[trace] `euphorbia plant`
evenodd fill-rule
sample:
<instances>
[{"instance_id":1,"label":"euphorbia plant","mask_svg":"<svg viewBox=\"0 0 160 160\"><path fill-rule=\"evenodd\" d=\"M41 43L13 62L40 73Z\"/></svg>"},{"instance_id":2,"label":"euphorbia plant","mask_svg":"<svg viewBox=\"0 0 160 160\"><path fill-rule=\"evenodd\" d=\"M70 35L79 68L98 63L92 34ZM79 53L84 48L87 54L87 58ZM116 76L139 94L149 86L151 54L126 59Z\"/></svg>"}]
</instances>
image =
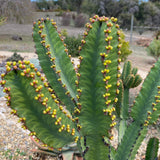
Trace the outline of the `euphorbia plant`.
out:
<instances>
[{"instance_id":1,"label":"euphorbia plant","mask_svg":"<svg viewBox=\"0 0 160 160\"><path fill-rule=\"evenodd\" d=\"M136 153L147 132L147 126L156 122L160 113L160 61L157 62L151 70L148 76L144 82L141 90L134 103L132 108L129 107L129 88L136 87L142 81L141 77L137 74L137 69L132 69L129 61L126 63L122 75L120 73L120 65L121 59L119 58L121 45L120 42L120 33L116 18L111 18L94 16L86 25L86 29L80 50L80 63L75 70L70 60L71 56L68 54L60 34L58 34L56 24L53 20L45 19L41 19L34 23L33 32L33 38L35 42L35 46L43 73L39 72L29 61L19 61L19 63L13 62L8 62L6 66L6 73L2 74L2 79L1 83L5 92L9 95L5 96L8 100L7 105L13 109L12 113L20 117L20 121L24 123L23 128L27 128L31 131L30 135L43 142L46 149L50 149L52 153L59 155L61 152L66 151L66 146L73 150L72 143L76 143L77 148L85 160L105 160L110 159L119 160L134 159ZM110 141L114 138L112 134L112 130L116 125L119 129L119 137L118 148L116 149L111 145Z\"/></svg>"}]
</instances>

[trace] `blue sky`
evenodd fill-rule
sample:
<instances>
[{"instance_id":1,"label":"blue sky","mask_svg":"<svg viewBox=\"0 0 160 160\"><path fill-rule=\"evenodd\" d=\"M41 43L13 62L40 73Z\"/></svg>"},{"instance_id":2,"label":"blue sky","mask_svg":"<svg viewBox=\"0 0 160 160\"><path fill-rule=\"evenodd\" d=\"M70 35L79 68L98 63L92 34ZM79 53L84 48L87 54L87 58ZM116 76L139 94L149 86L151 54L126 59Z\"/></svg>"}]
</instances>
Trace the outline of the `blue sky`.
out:
<instances>
[{"instance_id":1,"label":"blue sky","mask_svg":"<svg viewBox=\"0 0 160 160\"><path fill-rule=\"evenodd\" d=\"M149 0L140 0L146 2ZM30 0L33 1L38 1L36 0ZM57 1L59 0L55 0L53 1Z\"/></svg>"},{"instance_id":2,"label":"blue sky","mask_svg":"<svg viewBox=\"0 0 160 160\"><path fill-rule=\"evenodd\" d=\"M38 1L36 0L30 0L33 1ZM55 0L53 1L57 1L59 0Z\"/></svg>"}]
</instances>

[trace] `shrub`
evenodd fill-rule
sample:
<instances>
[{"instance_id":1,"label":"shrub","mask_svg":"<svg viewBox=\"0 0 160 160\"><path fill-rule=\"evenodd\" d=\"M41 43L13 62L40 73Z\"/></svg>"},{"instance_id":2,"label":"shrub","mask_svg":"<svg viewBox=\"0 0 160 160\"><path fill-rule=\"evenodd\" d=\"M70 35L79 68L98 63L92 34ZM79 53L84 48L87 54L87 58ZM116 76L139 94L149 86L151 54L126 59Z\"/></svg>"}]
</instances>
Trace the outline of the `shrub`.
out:
<instances>
[{"instance_id":1,"label":"shrub","mask_svg":"<svg viewBox=\"0 0 160 160\"><path fill-rule=\"evenodd\" d=\"M32 160L32 157L30 156L28 157L25 152L20 150L21 149L16 149L16 151L14 152L10 149L6 149L8 150L2 151L2 156L4 156L0 158L4 158L8 160L14 160L23 159L21 158L25 159L26 157L30 158L27 160Z\"/></svg>"},{"instance_id":2,"label":"shrub","mask_svg":"<svg viewBox=\"0 0 160 160\"><path fill-rule=\"evenodd\" d=\"M56 16L63 16L63 12L65 11L61 10L54 15Z\"/></svg>"},{"instance_id":3,"label":"shrub","mask_svg":"<svg viewBox=\"0 0 160 160\"><path fill-rule=\"evenodd\" d=\"M69 26L71 21L71 14L67 12L65 12L64 14L63 12L62 19L62 25L65 26Z\"/></svg>"},{"instance_id":4,"label":"shrub","mask_svg":"<svg viewBox=\"0 0 160 160\"><path fill-rule=\"evenodd\" d=\"M11 57L7 58L6 62L7 61L11 61L14 62L12 61L18 62L20 60L24 60L23 56L22 58L21 56L22 55L20 55L15 52L14 53Z\"/></svg>"},{"instance_id":5,"label":"shrub","mask_svg":"<svg viewBox=\"0 0 160 160\"><path fill-rule=\"evenodd\" d=\"M119 50L121 50L121 54L120 57L122 61L125 61L127 58L132 52L130 49L129 42L125 41L125 36L122 30L121 29L120 35L120 39L121 37L120 42L122 45L121 49Z\"/></svg>"},{"instance_id":6,"label":"shrub","mask_svg":"<svg viewBox=\"0 0 160 160\"><path fill-rule=\"evenodd\" d=\"M160 30L156 31L155 35L154 35L157 40L159 39L160 41Z\"/></svg>"},{"instance_id":7,"label":"shrub","mask_svg":"<svg viewBox=\"0 0 160 160\"><path fill-rule=\"evenodd\" d=\"M68 33L66 29L62 29L61 31L61 35L65 37L68 36Z\"/></svg>"},{"instance_id":8,"label":"shrub","mask_svg":"<svg viewBox=\"0 0 160 160\"><path fill-rule=\"evenodd\" d=\"M137 29L139 30L138 31L139 35L142 35L144 33L145 29L141 27Z\"/></svg>"},{"instance_id":9,"label":"shrub","mask_svg":"<svg viewBox=\"0 0 160 160\"><path fill-rule=\"evenodd\" d=\"M160 40L154 39L150 44L147 49L147 53L156 59L156 62L160 56Z\"/></svg>"},{"instance_id":10,"label":"shrub","mask_svg":"<svg viewBox=\"0 0 160 160\"><path fill-rule=\"evenodd\" d=\"M86 17L84 15L80 14L76 16L75 17L74 21L75 27L84 27L84 26L86 22Z\"/></svg>"},{"instance_id":11,"label":"shrub","mask_svg":"<svg viewBox=\"0 0 160 160\"><path fill-rule=\"evenodd\" d=\"M66 36L65 40L64 41L66 44L67 49L68 47L68 53L72 56L74 57L79 56L79 49L78 49L81 44L81 38L79 35L78 38L74 37L75 36L69 37L71 36Z\"/></svg>"}]
</instances>

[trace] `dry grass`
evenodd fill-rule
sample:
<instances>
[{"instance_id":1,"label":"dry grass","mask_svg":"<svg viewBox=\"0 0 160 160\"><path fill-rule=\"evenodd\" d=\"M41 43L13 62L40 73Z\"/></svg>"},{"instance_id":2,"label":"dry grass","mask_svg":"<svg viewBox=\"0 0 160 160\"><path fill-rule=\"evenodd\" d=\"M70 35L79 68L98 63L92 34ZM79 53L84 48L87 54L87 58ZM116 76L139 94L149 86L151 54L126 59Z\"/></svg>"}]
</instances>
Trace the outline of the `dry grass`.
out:
<instances>
[{"instance_id":1,"label":"dry grass","mask_svg":"<svg viewBox=\"0 0 160 160\"><path fill-rule=\"evenodd\" d=\"M11 35L0 35L0 50L3 51L11 51L16 52L14 51L23 52L33 52L35 51L34 46L34 44L31 36L27 36L23 35L21 36L23 40L22 41L18 41L12 40Z\"/></svg>"},{"instance_id":2,"label":"dry grass","mask_svg":"<svg viewBox=\"0 0 160 160\"><path fill-rule=\"evenodd\" d=\"M34 45L31 34L32 34L32 24L10 24L8 23L1 26L0 27L0 50L7 51L16 51L16 50L20 52L35 52ZM146 71L148 71L152 64L154 60L152 57L148 56L144 47L137 46L134 42L138 39L145 38L153 38L153 36L154 32L144 32L143 35L140 35L136 32L134 32L133 35L133 43L131 46L133 53L134 54L130 55L128 59L133 61L133 66L137 66L140 69ZM56 17L54 12L33 12L33 14L32 16L34 20L36 20L41 17L46 17L48 16L56 21L58 26L58 30L65 29L66 29L69 35L72 35L77 36L78 34L82 35L84 31L84 28L77 28L70 26L62 26L60 25L61 19L60 17ZM23 40L21 41L15 41L11 39L12 35L17 35L21 36ZM128 40L129 40L130 32L128 31L125 32L126 38Z\"/></svg>"},{"instance_id":3,"label":"dry grass","mask_svg":"<svg viewBox=\"0 0 160 160\"><path fill-rule=\"evenodd\" d=\"M32 24L13 24L7 23L1 26L0 27L0 50L3 51L16 51L16 50L20 52L33 52L35 51L32 36ZM55 13L51 12L33 12L33 19L36 20L41 17L47 17L45 16L49 15L49 17L54 19L57 23L58 25L58 30L66 29L69 35L79 36L77 35L80 34L82 35L84 31L84 28L75 28L71 26L66 26L68 27L62 26L60 24L61 21L59 17L55 17ZM11 39L11 38L13 35L17 35L21 36L23 40L21 41L16 41Z\"/></svg>"}]
</instances>

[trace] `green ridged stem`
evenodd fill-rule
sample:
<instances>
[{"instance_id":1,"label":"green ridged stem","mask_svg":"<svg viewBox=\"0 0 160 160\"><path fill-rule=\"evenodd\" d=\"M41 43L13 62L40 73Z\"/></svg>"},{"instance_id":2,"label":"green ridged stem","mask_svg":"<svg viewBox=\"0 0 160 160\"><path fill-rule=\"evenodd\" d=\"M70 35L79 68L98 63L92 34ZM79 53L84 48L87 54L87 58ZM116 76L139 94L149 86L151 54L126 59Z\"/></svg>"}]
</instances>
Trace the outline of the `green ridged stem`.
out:
<instances>
[{"instance_id":1,"label":"green ridged stem","mask_svg":"<svg viewBox=\"0 0 160 160\"><path fill-rule=\"evenodd\" d=\"M152 107L152 103L155 103L155 97L158 91L157 86L159 86L160 84L160 80L159 82L160 76L160 69L159 71L160 65L160 60L157 61L157 62L151 70L149 74L146 78L143 84L139 94L135 100L135 102L134 106L133 106L131 111L131 115L136 122L140 124L144 124L146 119L147 119L148 115L148 111L152 113L153 111ZM158 110L154 112L158 112Z\"/></svg>"},{"instance_id":2,"label":"green ridged stem","mask_svg":"<svg viewBox=\"0 0 160 160\"><path fill-rule=\"evenodd\" d=\"M105 35L104 31L107 27L107 24L102 22L97 21L92 24L93 29L91 29L85 39L86 43L83 46L80 54L83 58L79 72L80 74L79 87L82 91L79 102L80 102L82 106L81 111L79 115L79 121L82 126L82 134L87 137L86 142L86 146L89 148L85 155L85 159L107 159L109 154L109 149L105 145L101 138L104 136L110 136L107 132L110 127L111 121L110 117L103 114L103 109L107 108L105 103L107 100L103 96L106 92L105 86L106 86L105 82L103 81L104 77L101 71L105 69L104 61L109 60L112 62L108 65L107 69L111 71L105 76L111 76L107 83L113 86L107 91L111 95L107 98L111 101L109 105L114 104L114 100L116 92L117 86L117 73L118 73L117 69L118 63L115 57L119 58L118 57L118 48L114 46L118 46L118 38L117 31L114 25L111 29L111 33L108 35L113 37L113 42L112 39L110 45L113 46L113 50L110 50L108 54L106 49L107 43L105 40ZM105 52L108 56L102 62L100 54ZM94 143L90 140L90 136L93 139L98 139L102 141ZM99 145L99 149L100 153L95 156L93 154L97 149ZM101 150L106 150L106 153L102 153ZM99 144L98 146L95 144Z\"/></svg>"},{"instance_id":3,"label":"green ridged stem","mask_svg":"<svg viewBox=\"0 0 160 160\"><path fill-rule=\"evenodd\" d=\"M132 147L132 152L130 153L129 160L135 160L135 155L136 155L138 150L141 145L142 142L145 138L148 131L147 127L144 127L139 134L139 136L137 140L136 139L136 144L135 142L133 149Z\"/></svg>"},{"instance_id":4,"label":"green ridged stem","mask_svg":"<svg viewBox=\"0 0 160 160\"><path fill-rule=\"evenodd\" d=\"M116 108L116 115L119 120L121 117L122 104L124 97L123 99L124 95L124 88L122 80L119 80L120 85L119 86L118 88L120 92L118 96L117 95L118 101L115 106Z\"/></svg>"},{"instance_id":5,"label":"green ridged stem","mask_svg":"<svg viewBox=\"0 0 160 160\"><path fill-rule=\"evenodd\" d=\"M118 142L120 143L125 133L127 127L127 123L126 120L120 120L118 128Z\"/></svg>"},{"instance_id":6,"label":"green ridged stem","mask_svg":"<svg viewBox=\"0 0 160 160\"><path fill-rule=\"evenodd\" d=\"M55 37L53 38L54 42L47 43L48 46L48 44L53 48L58 47L55 45L59 45L58 49L54 51L54 49L53 49L50 51L52 56L52 58L56 58L57 63L54 64L50 59L48 55L46 54L48 51L44 45L40 42L44 39L42 39L40 34L39 33L40 28L39 30L38 24L34 24L33 35L34 43L35 41L36 52L38 55L38 59L39 57L40 64L51 86L55 91L57 95L61 100L62 102L66 104L68 110L72 112L74 111L75 104L73 102L69 96L65 94L67 91L68 90L71 91L73 98L75 98L77 92L75 88L76 87L75 85L76 75L73 69L73 67L70 61L69 62L69 58L67 55L64 50L65 48L56 30L52 24L51 23L51 22L46 21L41 23L47 23L46 26L50 25L48 26L52 29L44 28L48 31L45 32L47 36L51 34ZM62 88L62 84L58 81L58 78L60 78L56 72L56 71L61 70L62 73L66 72L61 79L62 79L63 82L66 82L67 90L63 87ZM57 67L55 71L52 67L51 69L51 67L56 64ZM65 77L66 73L70 73L69 76ZM74 88L75 89L70 89L70 86L73 86ZM66 59L68 63L68 65L64 65L66 64ZM67 81L68 78L71 81ZM63 64L63 66L61 65L58 64ZM73 90L74 90L74 94L73 95ZM63 81L63 78L64 79L66 80ZM67 68L67 72L66 70Z\"/></svg>"},{"instance_id":7,"label":"green ridged stem","mask_svg":"<svg viewBox=\"0 0 160 160\"><path fill-rule=\"evenodd\" d=\"M37 138L41 139L41 141L51 147L57 148L61 148L61 147L74 141L74 137L70 134L65 131L66 132L59 133L58 130L60 127L58 124L56 127L55 122L56 120L51 117L51 115L45 114L44 115L42 111L46 109L44 105L43 105L38 101L33 98L37 95L34 88L29 84L32 82L32 79L21 76L21 71L13 71L9 73L4 77L7 82L6 81L5 87L11 87L10 95L11 99L11 108L15 110L17 110L17 115L21 118L25 117L25 124L27 128L31 131L36 133ZM55 104L53 100L51 105L52 109L55 108Z\"/></svg>"},{"instance_id":8,"label":"green ridged stem","mask_svg":"<svg viewBox=\"0 0 160 160\"><path fill-rule=\"evenodd\" d=\"M119 160L121 159L126 160L130 157L130 153L131 154L133 149L136 144L137 138L138 138L141 131L143 129L142 126L137 125L134 121L126 130L124 135L122 139L120 144L119 145L117 150L116 153L114 160Z\"/></svg>"},{"instance_id":9,"label":"green ridged stem","mask_svg":"<svg viewBox=\"0 0 160 160\"><path fill-rule=\"evenodd\" d=\"M129 88L127 89L132 88L134 88L138 86L142 81L142 80L141 76L137 74L138 69L137 68L133 68L132 70L132 66L130 61L128 61L124 63L123 71L122 72L122 76L121 76L124 86L124 88Z\"/></svg>"},{"instance_id":10,"label":"green ridged stem","mask_svg":"<svg viewBox=\"0 0 160 160\"><path fill-rule=\"evenodd\" d=\"M128 88L124 88L123 98L122 101L122 106L121 111L120 114L121 112L120 116L123 120L127 120L129 116L129 89Z\"/></svg>"},{"instance_id":11,"label":"green ridged stem","mask_svg":"<svg viewBox=\"0 0 160 160\"><path fill-rule=\"evenodd\" d=\"M150 138L148 144L147 143L147 148L146 153L145 160L155 160L157 158L159 145L159 139L154 137L152 138Z\"/></svg>"}]
</instances>

